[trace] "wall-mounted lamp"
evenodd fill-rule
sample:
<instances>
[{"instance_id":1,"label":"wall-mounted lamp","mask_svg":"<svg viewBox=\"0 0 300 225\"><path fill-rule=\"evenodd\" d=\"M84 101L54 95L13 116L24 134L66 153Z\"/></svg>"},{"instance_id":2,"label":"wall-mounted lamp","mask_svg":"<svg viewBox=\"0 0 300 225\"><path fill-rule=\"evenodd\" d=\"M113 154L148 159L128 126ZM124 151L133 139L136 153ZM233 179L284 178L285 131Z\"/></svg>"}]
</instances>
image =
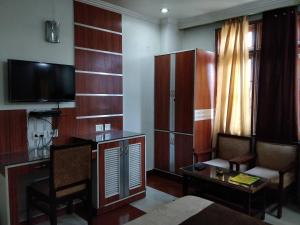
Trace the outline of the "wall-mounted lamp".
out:
<instances>
[{"instance_id":1,"label":"wall-mounted lamp","mask_svg":"<svg viewBox=\"0 0 300 225\"><path fill-rule=\"evenodd\" d=\"M53 20L51 21L46 21L45 24L46 41L52 43L58 43L60 42L59 37L59 23Z\"/></svg>"}]
</instances>

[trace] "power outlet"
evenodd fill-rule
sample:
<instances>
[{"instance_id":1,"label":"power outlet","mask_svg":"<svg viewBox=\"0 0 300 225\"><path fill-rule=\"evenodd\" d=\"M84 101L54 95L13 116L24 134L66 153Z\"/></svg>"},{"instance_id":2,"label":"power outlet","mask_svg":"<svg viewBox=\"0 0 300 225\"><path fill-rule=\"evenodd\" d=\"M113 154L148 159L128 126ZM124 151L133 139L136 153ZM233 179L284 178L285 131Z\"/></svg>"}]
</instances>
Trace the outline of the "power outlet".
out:
<instances>
[{"instance_id":1,"label":"power outlet","mask_svg":"<svg viewBox=\"0 0 300 225\"><path fill-rule=\"evenodd\" d=\"M33 132L32 135L32 139L35 140L39 140L41 138L46 138L47 136L47 131L44 131L40 132Z\"/></svg>"},{"instance_id":2,"label":"power outlet","mask_svg":"<svg viewBox=\"0 0 300 225\"><path fill-rule=\"evenodd\" d=\"M39 140L39 135L40 137L39 132L33 132L32 135L32 139L35 140Z\"/></svg>"},{"instance_id":3,"label":"power outlet","mask_svg":"<svg viewBox=\"0 0 300 225\"><path fill-rule=\"evenodd\" d=\"M105 131L110 131L111 129L111 124L105 124Z\"/></svg>"},{"instance_id":4,"label":"power outlet","mask_svg":"<svg viewBox=\"0 0 300 225\"><path fill-rule=\"evenodd\" d=\"M96 132L102 132L103 130L103 124L100 124L96 125Z\"/></svg>"}]
</instances>

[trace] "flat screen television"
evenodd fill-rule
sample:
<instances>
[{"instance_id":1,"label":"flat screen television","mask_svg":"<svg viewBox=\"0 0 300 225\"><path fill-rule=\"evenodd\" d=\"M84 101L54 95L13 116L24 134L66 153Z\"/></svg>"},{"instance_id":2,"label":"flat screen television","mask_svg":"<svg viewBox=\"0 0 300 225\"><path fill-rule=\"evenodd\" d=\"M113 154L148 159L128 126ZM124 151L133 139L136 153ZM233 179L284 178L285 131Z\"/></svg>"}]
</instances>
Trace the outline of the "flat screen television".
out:
<instances>
[{"instance_id":1,"label":"flat screen television","mask_svg":"<svg viewBox=\"0 0 300 225\"><path fill-rule=\"evenodd\" d=\"M19 60L8 59L8 97L10 102L60 102L75 101L75 70L74 66L36 62Z\"/></svg>"}]
</instances>

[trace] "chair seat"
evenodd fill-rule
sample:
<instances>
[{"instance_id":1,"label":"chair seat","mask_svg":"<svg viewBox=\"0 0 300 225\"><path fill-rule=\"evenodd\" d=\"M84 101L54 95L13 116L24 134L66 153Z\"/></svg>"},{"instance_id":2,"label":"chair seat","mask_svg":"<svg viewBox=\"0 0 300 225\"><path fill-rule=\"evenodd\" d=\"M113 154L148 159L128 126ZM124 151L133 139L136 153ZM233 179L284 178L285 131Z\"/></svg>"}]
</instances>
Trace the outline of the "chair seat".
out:
<instances>
[{"instance_id":1,"label":"chair seat","mask_svg":"<svg viewBox=\"0 0 300 225\"><path fill-rule=\"evenodd\" d=\"M230 164L229 161L219 158L216 158L208 161L206 161L202 163L206 164L222 168L228 169L230 168ZM247 170L247 165L245 164L241 164L240 167L240 171L244 172L245 171ZM235 171L236 167L234 164L234 169Z\"/></svg>"},{"instance_id":2,"label":"chair seat","mask_svg":"<svg viewBox=\"0 0 300 225\"><path fill-rule=\"evenodd\" d=\"M49 179L42 179L44 180L40 180L30 185L30 186L33 190L46 196L49 197L49 187L50 187L49 183ZM86 184L82 184L61 190L56 192L56 197L60 198L69 195L82 191L85 189L86 189Z\"/></svg>"},{"instance_id":3,"label":"chair seat","mask_svg":"<svg viewBox=\"0 0 300 225\"><path fill-rule=\"evenodd\" d=\"M278 188L279 182L279 171L273 170L267 168L259 167L255 167L251 169L245 172L245 173L256 176L262 177L268 179L270 183L269 182L269 187L276 189ZM295 177L294 173L290 172L284 174L283 185L284 188L288 187L290 185L294 182L295 178Z\"/></svg>"}]
</instances>

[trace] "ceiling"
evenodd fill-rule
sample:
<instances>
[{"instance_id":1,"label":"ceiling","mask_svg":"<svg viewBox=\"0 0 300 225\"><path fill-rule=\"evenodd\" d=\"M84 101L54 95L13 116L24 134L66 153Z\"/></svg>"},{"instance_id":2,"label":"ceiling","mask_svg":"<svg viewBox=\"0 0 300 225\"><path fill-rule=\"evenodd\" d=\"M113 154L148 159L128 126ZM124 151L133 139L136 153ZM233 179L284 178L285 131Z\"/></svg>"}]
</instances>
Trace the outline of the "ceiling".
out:
<instances>
[{"instance_id":1,"label":"ceiling","mask_svg":"<svg viewBox=\"0 0 300 225\"><path fill-rule=\"evenodd\" d=\"M225 9L242 5L251 2L258 1L256 0L105 0L106 2L125 8L143 15L149 17L158 19L168 17L175 19L181 19L205 14ZM161 14L160 9L166 6L169 10L169 14Z\"/></svg>"}]
</instances>

